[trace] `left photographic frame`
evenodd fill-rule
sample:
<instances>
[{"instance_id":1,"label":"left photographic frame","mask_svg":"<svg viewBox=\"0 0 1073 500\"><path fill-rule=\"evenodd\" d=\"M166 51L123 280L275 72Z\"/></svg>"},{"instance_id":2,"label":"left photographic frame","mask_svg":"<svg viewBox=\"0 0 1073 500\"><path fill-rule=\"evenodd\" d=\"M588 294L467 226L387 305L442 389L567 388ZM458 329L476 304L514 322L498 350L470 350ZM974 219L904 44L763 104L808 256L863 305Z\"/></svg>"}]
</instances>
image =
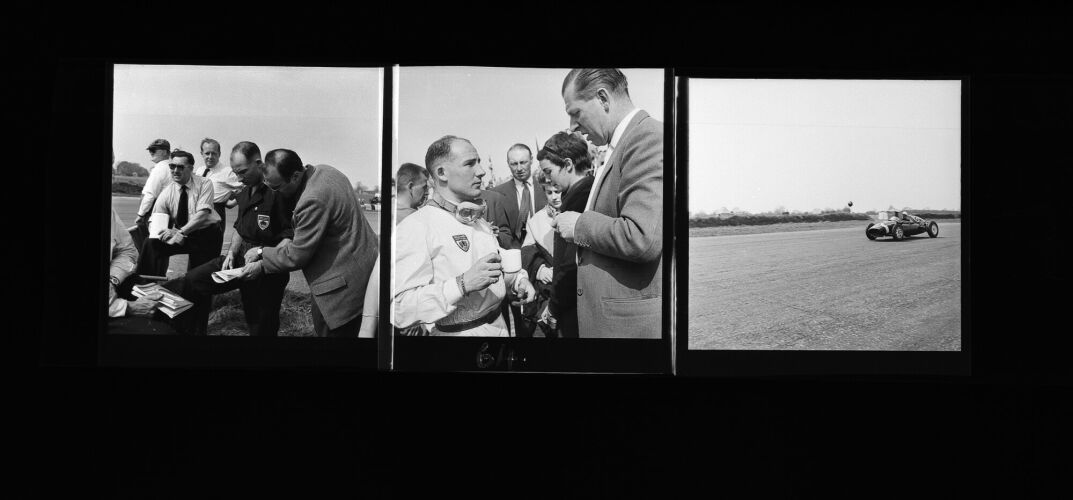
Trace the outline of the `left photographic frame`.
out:
<instances>
[{"instance_id":1,"label":"left photographic frame","mask_svg":"<svg viewBox=\"0 0 1073 500\"><path fill-rule=\"evenodd\" d=\"M106 202L102 204L104 262L98 361L103 365L184 366L339 366L376 369L379 287L382 220L380 198L385 112L385 68L112 64L110 184Z\"/></svg>"}]
</instances>

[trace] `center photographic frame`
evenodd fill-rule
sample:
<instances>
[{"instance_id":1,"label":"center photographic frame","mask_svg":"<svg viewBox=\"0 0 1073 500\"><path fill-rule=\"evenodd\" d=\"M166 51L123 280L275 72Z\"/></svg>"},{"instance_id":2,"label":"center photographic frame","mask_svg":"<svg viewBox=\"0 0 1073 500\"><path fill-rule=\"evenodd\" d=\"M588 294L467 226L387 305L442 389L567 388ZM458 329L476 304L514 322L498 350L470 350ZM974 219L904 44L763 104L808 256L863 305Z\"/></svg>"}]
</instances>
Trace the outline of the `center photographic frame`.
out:
<instances>
[{"instance_id":1,"label":"center photographic frame","mask_svg":"<svg viewBox=\"0 0 1073 500\"><path fill-rule=\"evenodd\" d=\"M608 332L591 339L579 328L578 338L541 338L545 329L532 324L534 333L518 335L514 313L508 308L491 322L502 321L500 336L443 336L427 317L425 331L414 332L414 315L397 315L401 298L408 304L416 303L407 290L434 284L442 288L448 279L434 274L432 260L415 256L412 249L402 248L402 258L418 263L399 266L401 240L414 241L414 235L429 235L427 229L394 227L391 322L418 335L392 334L391 370L430 372L445 371L567 373L671 373L672 344L670 288L673 182L664 182L674 170L673 125L673 70L663 68L621 69L631 97L638 100L636 107L649 113L633 115L639 119L652 114L662 135L662 170L645 173L660 184L641 188L660 197L659 204L648 198L648 208L659 210L658 220L644 220L648 240L658 231L660 245L659 258L647 260L649 267L660 269L659 276L645 280L650 290L662 290L658 300L659 318L640 333L618 337ZM511 169L496 168L506 152L508 164L517 150L519 166L527 160L534 178L540 175L535 168L546 154L540 142L573 126L564 98L573 79L570 68L436 67L402 66L396 68L393 167L400 168L406 163L424 165L424 158L435 158L436 143L446 139L445 155L453 155L456 142L476 159L476 168L487 168L498 183L481 177L481 187L498 187L505 195L485 195L498 200L484 201L487 227L504 226L494 237L499 248L510 249L512 238L521 242L501 199L510 199ZM523 130L501 139L503 114L518 113ZM456 237L454 253L465 254L473 243L465 236ZM394 186L414 193L409 177ZM440 190L448 187L447 171L439 171ZM631 217L637 212L626 212L622 221L639 228ZM413 200L419 210L430 210L428 202ZM424 265L426 276L415 277L415 269ZM426 180L438 173L424 170ZM544 210L533 204L533 214ZM501 214L498 225L492 212ZM430 252L425 245L416 252ZM592 132L578 125L578 131Z\"/></svg>"}]
</instances>

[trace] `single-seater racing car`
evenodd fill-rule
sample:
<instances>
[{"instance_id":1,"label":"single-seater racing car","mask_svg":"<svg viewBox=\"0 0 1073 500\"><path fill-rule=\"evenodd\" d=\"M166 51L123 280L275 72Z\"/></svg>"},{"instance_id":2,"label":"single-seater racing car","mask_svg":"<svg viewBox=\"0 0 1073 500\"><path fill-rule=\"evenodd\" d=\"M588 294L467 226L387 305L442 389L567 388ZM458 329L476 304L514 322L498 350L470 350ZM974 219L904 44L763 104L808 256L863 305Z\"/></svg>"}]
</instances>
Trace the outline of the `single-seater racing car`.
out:
<instances>
[{"instance_id":1,"label":"single-seater racing car","mask_svg":"<svg viewBox=\"0 0 1073 500\"><path fill-rule=\"evenodd\" d=\"M926 232L928 236L934 238L938 236L938 226L936 222L912 215L903 211L879 211L876 216L877 222L871 223L866 227L866 236L870 241L880 237L891 237L896 240Z\"/></svg>"}]
</instances>

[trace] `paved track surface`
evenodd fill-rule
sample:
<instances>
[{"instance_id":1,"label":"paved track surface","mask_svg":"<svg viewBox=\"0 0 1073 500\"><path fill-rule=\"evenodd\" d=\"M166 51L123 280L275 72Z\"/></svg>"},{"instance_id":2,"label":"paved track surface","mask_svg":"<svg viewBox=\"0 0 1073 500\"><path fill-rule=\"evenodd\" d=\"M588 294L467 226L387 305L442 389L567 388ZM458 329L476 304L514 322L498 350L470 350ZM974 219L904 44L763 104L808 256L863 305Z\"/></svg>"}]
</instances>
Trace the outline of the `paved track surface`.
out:
<instances>
[{"instance_id":1,"label":"paved track surface","mask_svg":"<svg viewBox=\"0 0 1073 500\"><path fill-rule=\"evenodd\" d=\"M120 218L127 227L132 226L137 214L137 210L141 197L112 196L112 205L116 210ZM178 255L171 258L167 277L176 277L183 274L187 271L188 255ZM296 271L291 273L288 289L301 293L308 293L309 289L301 271ZM227 225L224 236L223 252L227 250L231 238L234 231L233 224L237 216L237 208L227 209ZM380 211L364 211L366 217L369 221L374 231L379 235L380 225Z\"/></svg>"},{"instance_id":2,"label":"paved track surface","mask_svg":"<svg viewBox=\"0 0 1073 500\"><path fill-rule=\"evenodd\" d=\"M689 349L958 351L961 347L961 223L939 223L940 237L933 239L924 234L896 242L887 238L870 241L865 237L863 224L860 228L693 238L689 239Z\"/></svg>"}]
</instances>

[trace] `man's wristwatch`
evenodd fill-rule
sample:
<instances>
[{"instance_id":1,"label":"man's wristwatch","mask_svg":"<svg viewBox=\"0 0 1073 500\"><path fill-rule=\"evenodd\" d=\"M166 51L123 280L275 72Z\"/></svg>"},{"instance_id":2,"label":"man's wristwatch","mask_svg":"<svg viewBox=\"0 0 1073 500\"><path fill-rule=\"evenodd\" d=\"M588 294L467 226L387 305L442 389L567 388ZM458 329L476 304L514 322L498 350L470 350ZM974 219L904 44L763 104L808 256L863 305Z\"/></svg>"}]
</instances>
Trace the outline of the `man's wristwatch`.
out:
<instances>
[{"instance_id":1,"label":"man's wristwatch","mask_svg":"<svg viewBox=\"0 0 1073 500\"><path fill-rule=\"evenodd\" d=\"M263 252L263 247L257 247L257 256L260 257L262 256Z\"/></svg>"},{"instance_id":2,"label":"man's wristwatch","mask_svg":"<svg viewBox=\"0 0 1073 500\"><path fill-rule=\"evenodd\" d=\"M120 281L116 276L110 275L109 280L111 284L117 287L120 285Z\"/></svg>"}]
</instances>

